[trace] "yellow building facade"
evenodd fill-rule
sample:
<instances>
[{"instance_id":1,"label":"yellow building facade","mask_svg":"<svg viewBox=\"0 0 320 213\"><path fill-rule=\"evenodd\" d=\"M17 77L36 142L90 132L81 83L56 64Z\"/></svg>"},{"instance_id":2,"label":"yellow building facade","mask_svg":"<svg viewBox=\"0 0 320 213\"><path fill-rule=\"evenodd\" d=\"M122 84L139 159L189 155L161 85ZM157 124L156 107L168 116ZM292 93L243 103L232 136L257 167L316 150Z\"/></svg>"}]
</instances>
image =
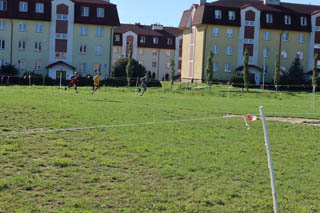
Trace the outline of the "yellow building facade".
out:
<instances>
[{"instance_id":1,"label":"yellow building facade","mask_svg":"<svg viewBox=\"0 0 320 213\"><path fill-rule=\"evenodd\" d=\"M320 39L320 15L317 11L320 7L305 5L294 5L277 1L262 1L252 4L248 4L244 1L219 0L212 3L201 1L199 5L194 5L184 13L179 26L183 31L183 50L181 78L183 82L201 82L205 81L209 55L211 50L214 54L213 65L214 78L219 81L226 82L236 75L242 72L243 64L243 55L246 48L249 52L249 71L254 77L256 84L269 83L273 82L276 58L280 55L280 65L282 73L286 73L297 56L300 58L301 65L307 74L312 68L312 62L314 55L318 50ZM280 7L274 7L274 4L283 6L281 10ZM290 9L289 13L286 9Z\"/></svg>"}]
</instances>

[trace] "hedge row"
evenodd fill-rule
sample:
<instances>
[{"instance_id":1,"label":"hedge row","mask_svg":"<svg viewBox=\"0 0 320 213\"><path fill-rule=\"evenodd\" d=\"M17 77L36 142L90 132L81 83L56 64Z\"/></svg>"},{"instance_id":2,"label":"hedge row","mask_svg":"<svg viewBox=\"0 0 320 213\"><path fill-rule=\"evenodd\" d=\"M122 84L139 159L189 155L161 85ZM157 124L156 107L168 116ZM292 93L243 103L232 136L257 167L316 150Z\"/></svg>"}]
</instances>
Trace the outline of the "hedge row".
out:
<instances>
[{"instance_id":1,"label":"hedge row","mask_svg":"<svg viewBox=\"0 0 320 213\"><path fill-rule=\"evenodd\" d=\"M123 87L128 85L127 80L122 78L112 79L114 78L107 78L109 79L105 79L101 80L100 85L104 86L119 87ZM38 77L32 77L31 80L31 84L34 85L43 85L45 80L45 85L48 86L55 86L60 85L60 80L55 80L47 77L44 79L41 77L36 76ZM12 85L29 85L29 78L14 77L10 77L9 84ZM78 80L78 86L92 86L93 82L92 78L83 77L79 77ZM146 83L148 87L162 87L161 82L157 80L150 80ZM133 78L130 82L130 86L136 86L137 80ZM62 80L62 85L68 85L70 81L66 80ZM7 77L5 77L2 82L0 80L0 84L5 85L6 83Z\"/></svg>"}]
</instances>

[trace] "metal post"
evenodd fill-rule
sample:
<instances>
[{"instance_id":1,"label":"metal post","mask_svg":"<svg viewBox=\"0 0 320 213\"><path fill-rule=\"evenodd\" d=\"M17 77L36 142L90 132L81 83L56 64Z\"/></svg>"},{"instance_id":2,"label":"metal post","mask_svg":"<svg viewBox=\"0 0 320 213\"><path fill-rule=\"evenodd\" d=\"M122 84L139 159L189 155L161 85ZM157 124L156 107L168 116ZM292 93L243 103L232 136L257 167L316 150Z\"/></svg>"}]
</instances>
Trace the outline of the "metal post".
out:
<instances>
[{"instance_id":1,"label":"metal post","mask_svg":"<svg viewBox=\"0 0 320 213\"><path fill-rule=\"evenodd\" d=\"M135 92L135 96L136 96L138 85L139 77L137 77L136 86Z\"/></svg>"},{"instance_id":2,"label":"metal post","mask_svg":"<svg viewBox=\"0 0 320 213\"><path fill-rule=\"evenodd\" d=\"M265 70L266 62L266 58L264 54L263 67L263 91L265 88Z\"/></svg>"},{"instance_id":3,"label":"metal post","mask_svg":"<svg viewBox=\"0 0 320 213\"><path fill-rule=\"evenodd\" d=\"M28 76L29 80L29 86L31 86L31 76L30 71Z\"/></svg>"},{"instance_id":4,"label":"metal post","mask_svg":"<svg viewBox=\"0 0 320 213\"><path fill-rule=\"evenodd\" d=\"M265 107L261 106L259 108L263 126L264 130L265 144L267 152L268 160L268 165L270 174L271 184L272 189L273 201L274 213L278 213L279 212L278 208L277 195L276 188L276 184L273 169L272 157L271 150L269 142L269 137L268 132L267 125L264 112L264 108Z\"/></svg>"},{"instance_id":5,"label":"metal post","mask_svg":"<svg viewBox=\"0 0 320 213\"><path fill-rule=\"evenodd\" d=\"M60 93L62 89L62 72L60 72Z\"/></svg>"}]
</instances>

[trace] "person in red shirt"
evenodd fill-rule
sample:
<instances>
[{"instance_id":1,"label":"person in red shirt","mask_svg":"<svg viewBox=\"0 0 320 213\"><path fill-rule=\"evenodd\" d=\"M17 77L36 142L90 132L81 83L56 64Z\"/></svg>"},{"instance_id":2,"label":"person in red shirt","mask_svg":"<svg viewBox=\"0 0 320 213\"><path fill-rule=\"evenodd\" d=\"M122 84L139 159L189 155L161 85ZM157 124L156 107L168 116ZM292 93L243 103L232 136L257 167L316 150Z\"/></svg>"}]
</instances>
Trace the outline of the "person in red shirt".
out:
<instances>
[{"instance_id":1,"label":"person in red shirt","mask_svg":"<svg viewBox=\"0 0 320 213\"><path fill-rule=\"evenodd\" d=\"M78 72L75 72L74 76L71 76L71 81L69 85L65 87L65 91L66 90L69 88L74 86L75 88L76 93L78 93L77 84L78 79L79 75Z\"/></svg>"}]
</instances>

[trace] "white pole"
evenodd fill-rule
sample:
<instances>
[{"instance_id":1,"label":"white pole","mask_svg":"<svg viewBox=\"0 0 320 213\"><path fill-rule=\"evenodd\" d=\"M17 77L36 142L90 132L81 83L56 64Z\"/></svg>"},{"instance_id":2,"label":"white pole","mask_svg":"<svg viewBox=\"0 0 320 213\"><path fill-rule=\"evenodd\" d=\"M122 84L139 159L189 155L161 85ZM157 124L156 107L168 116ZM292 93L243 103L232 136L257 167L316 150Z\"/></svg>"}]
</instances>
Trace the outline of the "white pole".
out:
<instances>
[{"instance_id":1,"label":"white pole","mask_svg":"<svg viewBox=\"0 0 320 213\"><path fill-rule=\"evenodd\" d=\"M258 108L260 109L260 113L262 120L264 130L265 144L267 152L268 160L268 165L270 174L271 184L272 189L273 201L274 213L278 213L279 212L278 208L277 195L276 188L276 184L273 169L272 157L271 150L269 142L269 137L268 132L267 125L264 112L264 108L265 107L261 106Z\"/></svg>"},{"instance_id":2,"label":"white pole","mask_svg":"<svg viewBox=\"0 0 320 213\"><path fill-rule=\"evenodd\" d=\"M60 93L62 89L62 72L60 72Z\"/></svg>"},{"instance_id":3,"label":"white pole","mask_svg":"<svg viewBox=\"0 0 320 213\"><path fill-rule=\"evenodd\" d=\"M265 88L265 72L266 60L265 62L266 58L264 55L263 66L263 91Z\"/></svg>"},{"instance_id":4,"label":"white pole","mask_svg":"<svg viewBox=\"0 0 320 213\"><path fill-rule=\"evenodd\" d=\"M136 96L138 85L139 77L137 77L136 85L135 96Z\"/></svg>"}]
</instances>

